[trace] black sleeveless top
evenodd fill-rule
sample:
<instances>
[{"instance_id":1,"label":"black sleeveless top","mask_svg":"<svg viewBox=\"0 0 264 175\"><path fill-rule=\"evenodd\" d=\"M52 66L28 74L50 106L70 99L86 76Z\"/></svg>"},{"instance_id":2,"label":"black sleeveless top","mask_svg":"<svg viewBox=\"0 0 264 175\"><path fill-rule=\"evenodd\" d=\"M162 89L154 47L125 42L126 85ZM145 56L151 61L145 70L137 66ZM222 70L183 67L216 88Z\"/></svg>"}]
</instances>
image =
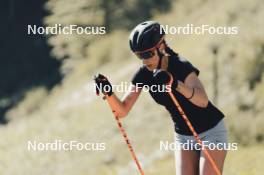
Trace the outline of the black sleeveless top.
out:
<instances>
[{"instance_id":1,"label":"black sleeveless top","mask_svg":"<svg viewBox=\"0 0 264 175\"><path fill-rule=\"evenodd\" d=\"M219 110L209 101L207 107L203 108L196 105L191 102L180 93L176 90L172 90L174 95L175 95L185 113L192 124L194 128L198 134L212 128L217 125L218 122L224 117L223 113ZM156 92L150 90L149 92L153 99L159 104L164 106L171 115L173 121L175 126L175 131L180 134L187 135L193 135L183 119L180 115L177 109L167 93L165 92ZM171 73L174 79L177 79L183 82L190 73L195 72L199 76L199 70L196 68L189 62L183 58L178 56L178 54L172 54L169 58L168 65L168 69L167 71ZM151 86L156 83L153 80L153 73L148 70L146 66L142 66L135 74L132 80L132 84L137 85Z\"/></svg>"}]
</instances>

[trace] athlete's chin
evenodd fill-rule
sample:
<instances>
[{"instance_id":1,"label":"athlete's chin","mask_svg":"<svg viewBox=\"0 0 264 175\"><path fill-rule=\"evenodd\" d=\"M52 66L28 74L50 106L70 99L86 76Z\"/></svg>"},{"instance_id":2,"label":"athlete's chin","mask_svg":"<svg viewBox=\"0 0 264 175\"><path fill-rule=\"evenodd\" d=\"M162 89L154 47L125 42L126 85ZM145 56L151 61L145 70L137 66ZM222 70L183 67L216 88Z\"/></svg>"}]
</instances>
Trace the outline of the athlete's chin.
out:
<instances>
[{"instance_id":1,"label":"athlete's chin","mask_svg":"<svg viewBox=\"0 0 264 175\"><path fill-rule=\"evenodd\" d=\"M156 68L156 66L150 65L151 66L148 65L146 66L149 71L154 71Z\"/></svg>"}]
</instances>

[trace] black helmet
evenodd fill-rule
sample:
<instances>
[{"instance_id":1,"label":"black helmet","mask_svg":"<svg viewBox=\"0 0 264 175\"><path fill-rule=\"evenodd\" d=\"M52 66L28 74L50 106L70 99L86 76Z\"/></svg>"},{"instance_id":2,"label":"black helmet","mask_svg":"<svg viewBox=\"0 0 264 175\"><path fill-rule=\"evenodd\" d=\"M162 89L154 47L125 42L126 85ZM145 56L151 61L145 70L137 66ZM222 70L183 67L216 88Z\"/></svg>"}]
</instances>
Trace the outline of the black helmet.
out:
<instances>
[{"instance_id":1,"label":"black helmet","mask_svg":"<svg viewBox=\"0 0 264 175\"><path fill-rule=\"evenodd\" d=\"M165 34L164 30L160 24L158 22L154 21L147 21L139 24L133 29L130 35L129 40L130 47L133 52L140 52L154 48L163 40Z\"/></svg>"}]
</instances>

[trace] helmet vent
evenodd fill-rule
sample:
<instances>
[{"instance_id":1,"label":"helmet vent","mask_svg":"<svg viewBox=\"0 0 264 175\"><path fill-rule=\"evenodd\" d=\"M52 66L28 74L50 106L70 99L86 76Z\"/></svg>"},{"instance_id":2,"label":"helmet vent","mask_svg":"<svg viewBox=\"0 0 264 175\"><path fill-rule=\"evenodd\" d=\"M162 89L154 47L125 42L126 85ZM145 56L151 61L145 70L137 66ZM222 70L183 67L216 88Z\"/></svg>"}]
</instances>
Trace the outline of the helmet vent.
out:
<instances>
[{"instance_id":1,"label":"helmet vent","mask_svg":"<svg viewBox=\"0 0 264 175\"><path fill-rule=\"evenodd\" d=\"M138 37L139 33L140 32L136 31L133 38L133 43L138 43Z\"/></svg>"}]
</instances>

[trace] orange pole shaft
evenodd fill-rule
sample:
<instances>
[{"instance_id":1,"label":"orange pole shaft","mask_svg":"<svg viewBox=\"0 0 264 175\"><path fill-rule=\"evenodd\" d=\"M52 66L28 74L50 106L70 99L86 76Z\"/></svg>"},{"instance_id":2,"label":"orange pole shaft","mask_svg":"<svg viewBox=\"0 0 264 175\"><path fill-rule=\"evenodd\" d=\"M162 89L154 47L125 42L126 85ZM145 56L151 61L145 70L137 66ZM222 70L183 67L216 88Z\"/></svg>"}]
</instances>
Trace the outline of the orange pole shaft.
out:
<instances>
[{"instance_id":1,"label":"orange pole shaft","mask_svg":"<svg viewBox=\"0 0 264 175\"><path fill-rule=\"evenodd\" d=\"M117 120L118 127L125 140L130 152L132 157L136 164L139 171L141 175L144 175L143 169L142 169L140 164L137 158L133 148L128 138L127 134L124 129L122 125L122 124L117 116L115 116L116 122Z\"/></svg>"},{"instance_id":2,"label":"orange pole shaft","mask_svg":"<svg viewBox=\"0 0 264 175\"><path fill-rule=\"evenodd\" d=\"M183 110L180 105L178 101L174 95L171 90L168 92L174 104L178 110L180 114L188 126L195 138L198 143L202 146L202 150L203 150L206 156L210 162L217 175L221 175L221 173L215 162L211 156L208 151L204 146L202 143L202 142L194 128L188 118ZM171 75L171 80L169 84L171 84L173 79L172 80L172 76Z\"/></svg>"},{"instance_id":3,"label":"orange pole shaft","mask_svg":"<svg viewBox=\"0 0 264 175\"><path fill-rule=\"evenodd\" d=\"M133 148L128 138L127 134L124 129L121 122L118 117L119 116L114 115L118 125L118 127L125 140L130 152L133 159L136 164L137 167L140 173L140 175L144 175L143 169L142 169L140 164L135 153ZM108 98L108 95L106 95L102 98L104 99ZM95 93L98 95L99 95L99 92Z\"/></svg>"}]
</instances>

